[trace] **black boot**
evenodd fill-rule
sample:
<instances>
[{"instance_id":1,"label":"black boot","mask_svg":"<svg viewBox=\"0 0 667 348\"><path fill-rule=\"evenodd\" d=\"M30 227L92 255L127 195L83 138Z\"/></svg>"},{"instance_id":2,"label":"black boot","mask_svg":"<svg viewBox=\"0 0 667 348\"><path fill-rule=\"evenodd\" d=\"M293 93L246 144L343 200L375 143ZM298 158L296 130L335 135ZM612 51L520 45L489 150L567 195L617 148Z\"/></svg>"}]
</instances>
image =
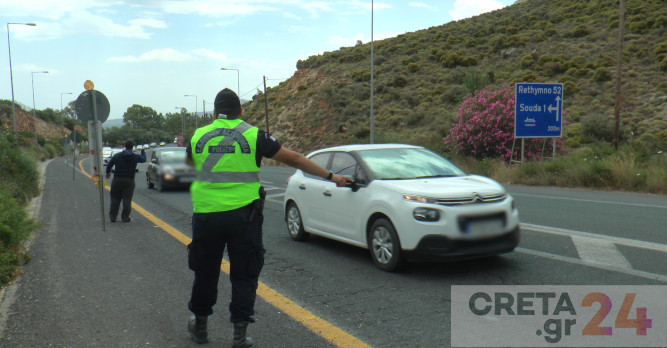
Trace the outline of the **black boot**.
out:
<instances>
[{"instance_id":1,"label":"black boot","mask_svg":"<svg viewBox=\"0 0 667 348\"><path fill-rule=\"evenodd\" d=\"M233 324L234 328L233 339L233 343L232 348L242 348L249 347L253 346L254 342L253 342L252 338L246 336L246 332L249 322L245 321L246 322L238 322Z\"/></svg>"},{"instance_id":2,"label":"black boot","mask_svg":"<svg viewBox=\"0 0 667 348\"><path fill-rule=\"evenodd\" d=\"M207 317L203 316L198 316L192 315L188 323L188 331L195 342L199 344L208 343L207 330Z\"/></svg>"}]
</instances>

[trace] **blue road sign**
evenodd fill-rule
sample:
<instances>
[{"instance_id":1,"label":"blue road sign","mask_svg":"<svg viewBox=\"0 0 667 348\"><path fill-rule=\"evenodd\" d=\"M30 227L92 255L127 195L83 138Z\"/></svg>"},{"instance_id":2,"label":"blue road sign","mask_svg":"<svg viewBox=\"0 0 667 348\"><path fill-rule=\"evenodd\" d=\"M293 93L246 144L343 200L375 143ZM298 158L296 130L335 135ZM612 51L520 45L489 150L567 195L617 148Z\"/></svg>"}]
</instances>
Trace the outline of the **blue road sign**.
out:
<instances>
[{"instance_id":1,"label":"blue road sign","mask_svg":"<svg viewBox=\"0 0 667 348\"><path fill-rule=\"evenodd\" d=\"M563 87L561 83L516 83L515 88L515 138L562 137L562 117L563 95Z\"/></svg>"}]
</instances>

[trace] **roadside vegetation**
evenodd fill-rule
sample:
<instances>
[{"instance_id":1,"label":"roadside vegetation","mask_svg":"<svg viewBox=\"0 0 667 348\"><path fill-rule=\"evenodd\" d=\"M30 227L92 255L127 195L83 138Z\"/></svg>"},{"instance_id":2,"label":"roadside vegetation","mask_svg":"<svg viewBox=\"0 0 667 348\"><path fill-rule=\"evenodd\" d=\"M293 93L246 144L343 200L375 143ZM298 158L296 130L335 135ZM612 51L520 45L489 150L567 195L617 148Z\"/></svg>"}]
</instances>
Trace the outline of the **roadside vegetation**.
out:
<instances>
[{"instance_id":1,"label":"roadside vegetation","mask_svg":"<svg viewBox=\"0 0 667 348\"><path fill-rule=\"evenodd\" d=\"M39 194L40 175L38 171L38 162L44 160L64 155L64 151L57 139L36 144L32 133L20 133L15 136L8 130L2 130L0 134L0 287L3 287L19 274L21 265L29 261L30 257L25 248L24 244L31 234L37 230L39 224L36 220L29 216L25 208L31 199Z\"/></svg>"}]
</instances>

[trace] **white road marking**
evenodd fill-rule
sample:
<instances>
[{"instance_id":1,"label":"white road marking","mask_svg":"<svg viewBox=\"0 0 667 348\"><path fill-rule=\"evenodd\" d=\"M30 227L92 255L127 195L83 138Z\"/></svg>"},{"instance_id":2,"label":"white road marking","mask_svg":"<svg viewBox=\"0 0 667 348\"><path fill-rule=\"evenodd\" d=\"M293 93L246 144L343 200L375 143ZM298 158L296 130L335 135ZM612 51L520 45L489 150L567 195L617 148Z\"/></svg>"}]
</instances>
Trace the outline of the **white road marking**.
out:
<instances>
[{"instance_id":1,"label":"white road marking","mask_svg":"<svg viewBox=\"0 0 667 348\"><path fill-rule=\"evenodd\" d=\"M594 238L575 236L570 236L573 242L581 259L585 262L612 266L627 269L632 269L631 265L625 257L616 247L614 243L605 240Z\"/></svg>"},{"instance_id":2,"label":"white road marking","mask_svg":"<svg viewBox=\"0 0 667 348\"><path fill-rule=\"evenodd\" d=\"M643 207L663 209L667 209L667 206L633 203L619 202L607 201L595 200L581 199L561 197L551 196L547 196L527 194L517 193L511 193L512 196L521 196L542 198L549 199L556 199L561 200L576 201L592 203L606 204L617 205L630 206Z\"/></svg>"},{"instance_id":3,"label":"white road marking","mask_svg":"<svg viewBox=\"0 0 667 348\"><path fill-rule=\"evenodd\" d=\"M625 274L663 282L667 283L667 276L658 274L630 269L617 268L615 267L599 264L591 264L577 258L568 257L560 255L551 254L546 252L539 251L521 248L516 248L515 251L521 253L534 256L541 257L563 262L566 262L579 265L592 267L609 271L621 273Z\"/></svg>"},{"instance_id":4,"label":"white road marking","mask_svg":"<svg viewBox=\"0 0 667 348\"><path fill-rule=\"evenodd\" d=\"M570 230L546 226L537 225L525 223L521 223L521 228L537 232L540 232L558 235L584 237L607 241L618 245L622 245L667 253L667 245L658 243L635 240L626 238L603 235L593 233Z\"/></svg>"}]
</instances>

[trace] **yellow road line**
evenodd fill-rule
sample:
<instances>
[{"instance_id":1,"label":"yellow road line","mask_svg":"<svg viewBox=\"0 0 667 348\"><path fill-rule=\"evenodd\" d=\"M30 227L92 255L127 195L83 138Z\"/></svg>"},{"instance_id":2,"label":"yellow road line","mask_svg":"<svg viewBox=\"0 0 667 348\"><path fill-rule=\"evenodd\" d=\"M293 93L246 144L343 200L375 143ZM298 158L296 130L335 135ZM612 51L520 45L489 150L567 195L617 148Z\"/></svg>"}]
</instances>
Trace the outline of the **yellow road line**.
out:
<instances>
[{"instance_id":1,"label":"yellow road line","mask_svg":"<svg viewBox=\"0 0 667 348\"><path fill-rule=\"evenodd\" d=\"M339 347L360 348L370 348L369 345L310 312L261 282L259 282L257 292L259 296L309 329ZM133 202L131 207L184 245L190 244L191 239L176 229L147 211ZM221 266L222 271L229 274L229 261L223 260ZM92 179L92 176L85 171L82 164L83 161L90 158L84 158L79 162L79 166L83 174ZM105 189L110 190L110 186L104 185Z\"/></svg>"}]
</instances>

